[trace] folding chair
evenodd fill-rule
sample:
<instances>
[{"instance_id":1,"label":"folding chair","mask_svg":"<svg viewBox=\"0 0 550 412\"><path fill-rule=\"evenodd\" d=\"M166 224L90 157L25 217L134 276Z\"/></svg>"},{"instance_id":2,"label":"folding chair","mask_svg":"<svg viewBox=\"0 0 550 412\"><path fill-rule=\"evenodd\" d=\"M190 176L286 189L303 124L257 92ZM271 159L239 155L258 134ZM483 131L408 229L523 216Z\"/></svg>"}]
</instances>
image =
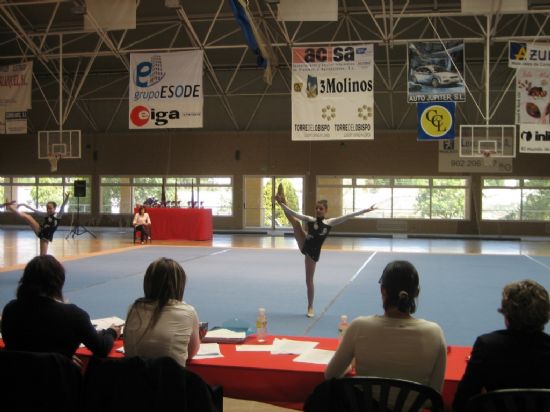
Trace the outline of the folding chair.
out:
<instances>
[{"instance_id":1,"label":"folding chair","mask_svg":"<svg viewBox=\"0 0 550 412\"><path fill-rule=\"evenodd\" d=\"M542 412L550 411L550 389L525 389L507 389L497 390L477 395L471 398L466 405L466 412Z\"/></svg>"}]
</instances>

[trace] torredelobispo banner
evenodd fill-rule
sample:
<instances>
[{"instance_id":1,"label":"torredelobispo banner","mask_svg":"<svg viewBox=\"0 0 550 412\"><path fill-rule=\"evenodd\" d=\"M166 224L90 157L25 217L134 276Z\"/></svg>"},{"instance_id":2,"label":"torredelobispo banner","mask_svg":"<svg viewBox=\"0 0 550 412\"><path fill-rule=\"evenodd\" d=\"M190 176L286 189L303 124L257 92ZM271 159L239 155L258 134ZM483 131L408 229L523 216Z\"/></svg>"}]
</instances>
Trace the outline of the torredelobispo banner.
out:
<instances>
[{"instance_id":1,"label":"torredelobispo banner","mask_svg":"<svg viewBox=\"0 0 550 412\"><path fill-rule=\"evenodd\" d=\"M199 128L203 126L203 104L204 100L202 80L203 74L203 52L199 50L168 53L137 53L131 54L130 61L129 113L129 129L188 128Z\"/></svg>"},{"instance_id":2,"label":"torredelobispo banner","mask_svg":"<svg viewBox=\"0 0 550 412\"><path fill-rule=\"evenodd\" d=\"M372 45L361 45L357 46L336 46L292 48L292 140L346 140L373 139L374 113L374 62Z\"/></svg>"}]
</instances>

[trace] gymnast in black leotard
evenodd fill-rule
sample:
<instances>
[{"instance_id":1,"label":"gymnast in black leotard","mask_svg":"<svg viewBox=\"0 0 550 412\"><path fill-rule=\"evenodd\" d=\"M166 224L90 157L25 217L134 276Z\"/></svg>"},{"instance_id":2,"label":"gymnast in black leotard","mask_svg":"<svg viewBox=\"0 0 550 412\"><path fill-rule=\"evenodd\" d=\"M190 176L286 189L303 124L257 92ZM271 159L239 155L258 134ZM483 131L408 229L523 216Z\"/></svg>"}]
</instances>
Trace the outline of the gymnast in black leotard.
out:
<instances>
[{"instance_id":1,"label":"gymnast in black leotard","mask_svg":"<svg viewBox=\"0 0 550 412\"><path fill-rule=\"evenodd\" d=\"M14 201L5 203L6 207L7 208L25 220L31 227L40 241L40 255L47 255L49 243L53 241L53 236L58 227L60 221L69 198L69 194L65 193L59 212L56 212L57 205L56 202L51 201L47 203L45 213L31 207L25 204L18 204ZM37 214L37 217L43 217L43 222L39 223L34 217L17 209L22 206L23 206Z\"/></svg>"},{"instance_id":2,"label":"gymnast in black leotard","mask_svg":"<svg viewBox=\"0 0 550 412\"><path fill-rule=\"evenodd\" d=\"M322 246L325 240L330 232L331 228L354 217L371 211L375 209L374 205L368 208L346 215L335 218L324 218L328 208L328 203L325 199L317 202L315 207L316 217L301 214L291 210L287 205L281 185L275 199L282 208L286 216L293 227L294 235L300 250L305 256L305 264L307 295L308 302L307 317L314 317L313 303L314 299L314 284L313 280L316 264L319 259ZM307 223L307 234L304 230L301 223L302 221Z\"/></svg>"}]
</instances>

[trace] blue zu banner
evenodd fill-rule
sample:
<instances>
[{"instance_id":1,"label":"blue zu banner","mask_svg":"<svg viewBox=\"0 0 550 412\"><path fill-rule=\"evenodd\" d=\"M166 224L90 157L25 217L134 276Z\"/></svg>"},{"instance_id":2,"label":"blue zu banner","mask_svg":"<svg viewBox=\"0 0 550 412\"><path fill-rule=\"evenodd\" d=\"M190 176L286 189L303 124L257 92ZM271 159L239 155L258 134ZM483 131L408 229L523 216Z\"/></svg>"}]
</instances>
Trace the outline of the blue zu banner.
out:
<instances>
[{"instance_id":1,"label":"blue zu banner","mask_svg":"<svg viewBox=\"0 0 550 412\"><path fill-rule=\"evenodd\" d=\"M430 140L453 139L455 138L455 108L456 104L453 102L439 102L435 103L417 103L418 127L418 135L417 139L420 141Z\"/></svg>"}]
</instances>

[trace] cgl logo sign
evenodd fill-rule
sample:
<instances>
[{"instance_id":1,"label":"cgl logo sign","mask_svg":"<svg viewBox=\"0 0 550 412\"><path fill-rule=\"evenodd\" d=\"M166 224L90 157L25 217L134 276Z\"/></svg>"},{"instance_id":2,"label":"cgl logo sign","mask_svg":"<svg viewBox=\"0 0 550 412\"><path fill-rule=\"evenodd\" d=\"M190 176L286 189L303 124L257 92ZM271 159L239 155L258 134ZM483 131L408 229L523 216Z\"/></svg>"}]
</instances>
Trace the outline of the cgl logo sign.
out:
<instances>
[{"instance_id":1,"label":"cgl logo sign","mask_svg":"<svg viewBox=\"0 0 550 412\"><path fill-rule=\"evenodd\" d=\"M419 103L418 108L419 123L418 127L419 131L419 136L428 139L443 139L454 138L454 103L443 103L433 104Z\"/></svg>"},{"instance_id":2,"label":"cgl logo sign","mask_svg":"<svg viewBox=\"0 0 550 412\"><path fill-rule=\"evenodd\" d=\"M167 111L158 111L153 108L150 109L145 106L140 105L133 108L130 113L130 120L135 126L142 127L146 125L151 121L157 126L165 126L171 120L180 120L180 115L179 111L175 110Z\"/></svg>"},{"instance_id":3,"label":"cgl logo sign","mask_svg":"<svg viewBox=\"0 0 550 412\"><path fill-rule=\"evenodd\" d=\"M162 64L162 60L160 55L154 55L151 57L151 61L144 61L137 64L136 69L134 73L134 82L138 87L145 88L150 87L160 82L164 77L166 73L163 71Z\"/></svg>"}]
</instances>

